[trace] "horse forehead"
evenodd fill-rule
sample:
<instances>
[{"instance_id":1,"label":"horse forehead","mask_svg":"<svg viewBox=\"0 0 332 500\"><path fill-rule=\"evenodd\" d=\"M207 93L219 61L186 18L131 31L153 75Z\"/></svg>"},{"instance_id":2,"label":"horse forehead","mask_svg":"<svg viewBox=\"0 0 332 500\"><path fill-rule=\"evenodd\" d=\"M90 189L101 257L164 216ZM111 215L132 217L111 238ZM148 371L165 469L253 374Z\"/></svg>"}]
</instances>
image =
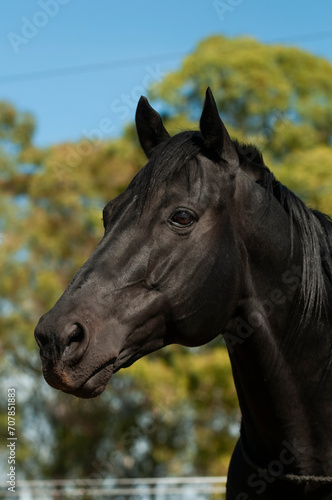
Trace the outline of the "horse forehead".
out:
<instances>
[{"instance_id":1,"label":"horse forehead","mask_svg":"<svg viewBox=\"0 0 332 500\"><path fill-rule=\"evenodd\" d=\"M222 189L223 184L222 167L202 154L198 154L196 158L197 169L199 169L199 173L197 185L199 189L199 197L202 198L213 201L216 197L219 199Z\"/></svg>"},{"instance_id":2,"label":"horse forehead","mask_svg":"<svg viewBox=\"0 0 332 500\"><path fill-rule=\"evenodd\" d=\"M202 154L198 154L196 157L180 167L178 171L165 178L162 183L157 186L156 189L149 189L148 202L146 207L145 205L146 210L160 208L170 205L174 202L182 200L184 202L188 201L207 204L211 203L220 198L221 184L222 184L221 167Z\"/></svg>"},{"instance_id":3,"label":"horse forehead","mask_svg":"<svg viewBox=\"0 0 332 500\"><path fill-rule=\"evenodd\" d=\"M195 158L182 167L174 177L173 182L169 184L187 189L189 186L189 190L193 189L197 188L200 192L205 191L209 192L210 189L214 190L218 187L220 190L221 174L221 167L219 165L200 153Z\"/></svg>"},{"instance_id":4,"label":"horse forehead","mask_svg":"<svg viewBox=\"0 0 332 500\"><path fill-rule=\"evenodd\" d=\"M199 153L195 158L185 165L171 178L166 178L164 182L155 189L151 189L147 181L145 188L148 192L148 203L143 204L143 211L138 210L139 200L144 194L141 185L138 189L139 182L137 182L142 171L134 178L132 184L122 193L107 204L104 210L110 213L112 217L116 219L121 218L135 214L135 220L139 211L142 216L142 214L161 207L170 203L179 196L198 201L211 201L220 195L221 185L221 176L220 174L221 166Z\"/></svg>"}]
</instances>

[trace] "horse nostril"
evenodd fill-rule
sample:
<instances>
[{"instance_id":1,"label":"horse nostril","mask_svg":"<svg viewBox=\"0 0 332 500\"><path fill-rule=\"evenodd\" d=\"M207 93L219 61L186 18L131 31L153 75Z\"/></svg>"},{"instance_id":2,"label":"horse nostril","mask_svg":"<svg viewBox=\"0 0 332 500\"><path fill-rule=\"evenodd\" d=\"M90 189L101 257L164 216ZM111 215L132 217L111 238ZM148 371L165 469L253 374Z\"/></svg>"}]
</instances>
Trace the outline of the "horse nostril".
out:
<instances>
[{"instance_id":1,"label":"horse nostril","mask_svg":"<svg viewBox=\"0 0 332 500\"><path fill-rule=\"evenodd\" d=\"M69 346L74 343L81 343L84 339L84 330L82 326L78 323L74 323L76 324L72 325L72 332L70 332L70 336L68 341L67 346Z\"/></svg>"},{"instance_id":2,"label":"horse nostril","mask_svg":"<svg viewBox=\"0 0 332 500\"><path fill-rule=\"evenodd\" d=\"M65 327L61 329L49 321L48 324L39 322L35 329L35 337L40 350L40 355L43 363L52 363L54 364L61 360L71 363L77 363L83 355L88 345L89 338L88 333L80 323L67 323Z\"/></svg>"},{"instance_id":3,"label":"horse nostril","mask_svg":"<svg viewBox=\"0 0 332 500\"><path fill-rule=\"evenodd\" d=\"M73 323L67 330L67 342L62 354L62 360L71 365L77 364L83 356L88 344L88 337L82 325L78 323Z\"/></svg>"}]
</instances>

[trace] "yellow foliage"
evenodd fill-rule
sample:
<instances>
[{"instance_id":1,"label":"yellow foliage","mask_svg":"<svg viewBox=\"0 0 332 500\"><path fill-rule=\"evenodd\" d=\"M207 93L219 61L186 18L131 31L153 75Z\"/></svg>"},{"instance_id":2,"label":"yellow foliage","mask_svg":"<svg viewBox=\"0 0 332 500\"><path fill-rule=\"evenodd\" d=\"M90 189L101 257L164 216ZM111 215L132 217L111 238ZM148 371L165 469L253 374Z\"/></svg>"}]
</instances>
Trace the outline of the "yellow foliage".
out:
<instances>
[{"instance_id":1,"label":"yellow foliage","mask_svg":"<svg viewBox=\"0 0 332 500\"><path fill-rule=\"evenodd\" d=\"M332 147L324 146L317 146L311 149L303 151L299 150L289 154L284 160L282 164L275 172L282 182L297 193L311 208L315 208L329 215L332 215Z\"/></svg>"}]
</instances>

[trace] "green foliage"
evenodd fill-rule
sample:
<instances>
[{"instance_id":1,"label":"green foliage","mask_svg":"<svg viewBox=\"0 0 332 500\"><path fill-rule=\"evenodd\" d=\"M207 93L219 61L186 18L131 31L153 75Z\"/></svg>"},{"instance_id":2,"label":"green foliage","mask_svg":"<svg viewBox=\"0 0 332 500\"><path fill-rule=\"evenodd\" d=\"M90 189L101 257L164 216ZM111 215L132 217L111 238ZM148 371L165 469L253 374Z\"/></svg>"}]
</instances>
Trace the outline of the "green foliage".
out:
<instances>
[{"instance_id":1,"label":"green foliage","mask_svg":"<svg viewBox=\"0 0 332 500\"><path fill-rule=\"evenodd\" d=\"M15 382L18 396L18 420L21 431L20 470L29 477L95 477L193 473L213 475L225 474L236 436L239 415L235 391L226 351L219 339L208 346L193 350L172 346L139 361L114 377L108 390L97 400L86 402L61 394L47 387L40 374L40 365L33 330L38 318L54 304L76 271L88 257L102 236L101 211L105 203L122 192L145 161L132 126L128 127L121 139L105 143L85 141L55 145L42 151L33 146L33 119L6 103L0 103L0 256L1 266L0 289L0 345L2 388ZM332 66L326 61L298 49L263 44L248 38L229 39L216 35L201 42L195 51L183 61L182 67L151 88L150 96L165 103L165 122L171 134L187 128L196 128L206 87L211 86L226 124L234 138L260 146L268 165L280 179L312 206L332 214L332 162L331 138L332 122ZM0 425L5 434L6 419L1 416Z\"/></svg>"},{"instance_id":2,"label":"green foliage","mask_svg":"<svg viewBox=\"0 0 332 500\"><path fill-rule=\"evenodd\" d=\"M212 86L219 108L227 123L244 133L249 134L271 128L278 117L277 112L295 122L307 123L319 131L321 140L327 143L331 134L332 114L331 96L332 92L332 67L327 61L300 50L279 45L264 45L253 39L247 38L228 39L222 36L215 36L202 41L193 53L185 59L180 70L169 74L159 83L154 84L151 93L151 97L161 98L178 110L185 112L189 110L197 118L201 101L207 86Z\"/></svg>"},{"instance_id":3,"label":"green foliage","mask_svg":"<svg viewBox=\"0 0 332 500\"><path fill-rule=\"evenodd\" d=\"M237 38L231 39L221 36L214 36L200 42L195 51L186 58L179 70L169 74L159 83L154 84L150 91L150 97L164 101L180 117L187 112L191 120L198 119L207 85L212 88L221 114L232 135L240 140L257 145L263 152L267 164L286 185L301 195L308 204L331 214L332 210L331 196L332 128L332 65L324 59L295 48L291 48L281 45L264 45L251 38ZM173 113L172 122L176 121Z\"/></svg>"}]
</instances>

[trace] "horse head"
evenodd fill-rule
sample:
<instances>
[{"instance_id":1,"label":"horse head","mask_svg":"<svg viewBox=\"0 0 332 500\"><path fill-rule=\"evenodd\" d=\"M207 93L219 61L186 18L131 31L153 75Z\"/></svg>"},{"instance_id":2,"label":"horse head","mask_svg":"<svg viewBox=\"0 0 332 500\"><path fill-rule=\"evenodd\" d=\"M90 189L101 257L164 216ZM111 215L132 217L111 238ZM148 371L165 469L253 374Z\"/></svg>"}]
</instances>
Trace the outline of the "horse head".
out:
<instances>
[{"instance_id":1,"label":"horse head","mask_svg":"<svg viewBox=\"0 0 332 500\"><path fill-rule=\"evenodd\" d=\"M212 93L208 88L200 122L200 132L182 132L171 138L163 125L161 118L144 97L140 99L136 114L137 134L149 161L139 172L124 192L105 206L103 214L105 233L100 243L87 261L77 273L62 296L51 310L40 319L35 331L35 336L40 349L44 375L51 386L80 397L94 397L102 392L113 373L149 353L173 342L192 347L204 344L221 334L234 315L244 292L247 257L245 239L251 237L254 228L250 226L253 215L265 211L262 202L266 197L266 191L256 183L254 169L248 174L241 162L239 150L232 141L219 115Z\"/></svg>"}]
</instances>

